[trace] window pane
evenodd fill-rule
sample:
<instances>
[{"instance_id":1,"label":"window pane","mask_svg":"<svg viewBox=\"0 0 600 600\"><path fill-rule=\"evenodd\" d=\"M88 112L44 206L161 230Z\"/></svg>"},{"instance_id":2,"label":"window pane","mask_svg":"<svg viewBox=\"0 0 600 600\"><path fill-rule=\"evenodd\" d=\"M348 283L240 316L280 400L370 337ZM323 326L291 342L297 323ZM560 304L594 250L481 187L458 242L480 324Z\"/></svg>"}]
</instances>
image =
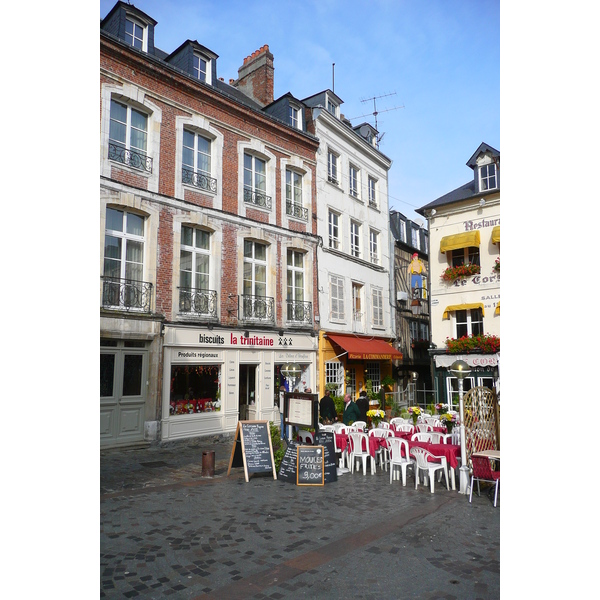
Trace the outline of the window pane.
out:
<instances>
[{"instance_id":1,"label":"window pane","mask_svg":"<svg viewBox=\"0 0 600 600\"><path fill-rule=\"evenodd\" d=\"M182 226L181 235L181 244L189 246L192 246L193 242L193 229L189 227L185 226Z\"/></svg>"},{"instance_id":2,"label":"window pane","mask_svg":"<svg viewBox=\"0 0 600 600\"><path fill-rule=\"evenodd\" d=\"M266 261L266 245L257 243L256 245L255 243L255 259L257 260Z\"/></svg>"},{"instance_id":3,"label":"window pane","mask_svg":"<svg viewBox=\"0 0 600 600\"><path fill-rule=\"evenodd\" d=\"M105 239L104 254L105 258L120 259L121 257L121 239L106 234Z\"/></svg>"},{"instance_id":4,"label":"window pane","mask_svg":"<svg viewBox=\"0 0 600 600\"><path fill-rule=\"evenodd\" d=\"M183 147L182 164L192 170L194 170L194 154L193 149L185 146Z\"/></svg>"},{"instance_id":5,"label":"window pane","mask_svg":"<svg viewBox=\"0 0 600 600\"><path fill-rule=\"evenodd\" d=\"M123 212L111 208L107 208L106 219L106 229L116 231L123 231Z\"/></svg>"},{"instance_id":6,"label":"window pane","mask_svg":"<svg viewBox=\"0 0 600 600\"><path fill-rule=\"evenodd\" d=\"M143 356L141 355L124 355L123 388L123 396L137 396L141 395L142 374Z\"/></svg>"},{"instance_id":7,"label":"window pane","mask_svg":"<svg viewBox=\"0 0 600 600\"><path fill-rule=\"evenodd\" d=\"M135 235L143 236L144 224L144 218L128 212L127 217L127 233Z\"/></svg>"},{"instance_id":8,"label":"window pane","mask_svg":"<svg viewBox=\"0 0 600 600\"><path fill-rule=\"evenodd\" d=\"M132 108L131 113L131 120L132 127L133 127L144 132L148 131L147 130L147 115L136 110Z\"/></svg>"},{"instance_id":9,"label":"window pane","mask_svg":"<svg viewBox=\"0 0 600 600\"><path fill-rule=\"evenodd\" d=\"M196 247L200 249L209 250L210 242L210 234L202 230L196 230Z\"/></svg>"},{"instance_id":10,"label":"window pane","mask_svg":"<svg viewBox=\"0 0 600 600\"><path fill-rule=\"evenodd\" d=\"M100 397L109 397L113 396L115 359L115 355L111 354L100 354Z\"/></svg>"},{"instance_id":11,"label":"window pane","mask_svg":"<svg viewBox=\"0 0 600 600\"><path fill-rule=\"evenodd\" d=\"M182 251L180 257L180 270L190 272L192 271L192 265L193 261L192 257L192 253L188 251Z\"/></svg>"},{"instance_id":12,"label":"window pane","mask_svg":"<svg viewBox=\"0 0 600 600\"><path fill-rule=\"evenodd\" d=\"M129 240L126 246L126 258L127 262L133 262L142 264L143 260L143 243Z\"/></svg>"},{"instance_id":13,"label":"window pane","mask_svg":"<svg viewBox=\"0 0 600 600\"><path fill-rule=\"evenodd\" d=\"M258 282L266 282L266 267L262 265L255 265L255 280Z\"/></svg>"},{"instance_id":14,"label":"window pane","mask_svg":"<svg viewBox=\"0 0 600 600\"><path fill-rule=\"evenodd\" d=\"M244 240L244 257L252 258L252 252L253 246L252 242Z\"/></svg>"},{"instance_id":15,"label":"window pane","mask_svg":"<svg viewBox=\"0 0 600 600\"><path fill-rule=\"evenodd\" d=\"M147 136L145 132L137 129L132 128L130 142L131 148L139 150L145 153L146 149L146 145Z\"/></svg>"}]
</instances>

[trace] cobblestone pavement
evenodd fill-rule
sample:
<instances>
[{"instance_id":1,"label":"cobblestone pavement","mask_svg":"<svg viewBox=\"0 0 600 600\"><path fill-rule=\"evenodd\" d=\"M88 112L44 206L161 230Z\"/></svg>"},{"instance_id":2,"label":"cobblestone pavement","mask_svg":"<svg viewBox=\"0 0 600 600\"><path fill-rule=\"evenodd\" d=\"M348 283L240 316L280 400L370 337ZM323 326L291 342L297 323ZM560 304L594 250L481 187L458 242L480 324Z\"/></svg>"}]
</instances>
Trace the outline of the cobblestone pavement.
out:
<instances>
[{"instance_id":1,"label":"cobblestone pavement","mask_svg":"<svg viewBox=\"0 0 600 600\"><path fill-rule=\"evenodd\" d=\"M390 484L388 472L344 474L337 481L320 487L301 487L258 474L245 481L242 467L227 473L233 442L232 438L208 438L138 449L101 451L100 598L273 599L306 597L315 599L358 598L446 599L493 600L500 597L500 513L483 489L481 497L474 494L472 505L466 497L436 482L434 495L422 483L416 491L410 470L405 488L398 480ZM215 477L202 476L202 451L215 451Z\"/></svg>"}]
</instances>

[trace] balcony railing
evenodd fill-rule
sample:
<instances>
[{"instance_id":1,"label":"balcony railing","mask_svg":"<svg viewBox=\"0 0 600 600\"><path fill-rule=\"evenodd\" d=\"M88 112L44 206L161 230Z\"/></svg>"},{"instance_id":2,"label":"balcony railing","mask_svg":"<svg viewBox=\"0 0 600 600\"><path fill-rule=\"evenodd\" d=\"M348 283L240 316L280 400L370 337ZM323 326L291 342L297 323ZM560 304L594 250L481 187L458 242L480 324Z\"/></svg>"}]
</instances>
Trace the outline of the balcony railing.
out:
<instances>
[{"instance_id":1,"label":"balcony railing","mask_svg":"<svg viewBox=\"0 0 600 600\"><path fill-rule=\"evenodd\" d=\"M272 198L261 192L247 188L244 188L244 202L252 204L259 207L264 208L271 210L272 206Z\"/></svg>"},{"instance_id":2,"label":"balcony railing","mask_svg":"<svg viewBox=\"0 0 600 600\"><path fill-rule=\"evenodd\" d=\"M274 323L274 298L271 297L246 295L239 296L241 304L241 315L244 320L248 320L268 322Z\"/></svg>"},{"instance_id":3,"label":"balcony railing","mask_svg":"<svg viewBox=\"0 0 600 600\"><path fill-rule=\"evenodd\" d=\"M152 292L153 284L148 282L108 277L102 277L103 282L102 295L102 307L106 308L124 310L131 310L150 313L151 308Z\"/></svg>"},{"instance_id":4,"label":"balcony railing","mask_svg":"<svg viewBox=\"0 0 600 600\"><path fill-rule=\"evenodd\" d=\"M199 188L205 190L215 193L217 192L217 180L203 173L194 171L194 170L183 167L182 170L182 182Z\"/></svg>"},{"instance_id":5,"label":"balcony railing","mask_svg":"<svg viewBox=\"0 0 600 600\"><path fill-rule=\"evenodd\" d=\"M204 290L193 288L179 287L179 309L180 313L194 314L200 316L212 318L217 318L217 292L212 290Z\"/></svg>"},{"instance_id":6,"label":"balcony railing","mask_svg":"<svg viewBox=\"0 0 600 600\"><path fill-rule=\"evenodd\" d=\"M301 206L290 201L286 201L286 214L305 221L308 221L308 209Z\"/></svg>"},{"instance_id":7,"label":"balcony railing","mask_svg":"<svg viewBox=\"0 0 600 600\"><path fill-rule=\"evenodd\" d=\"M286 301L287 307L287 320L289 323L310 325L313 321L312 316L312 302L288 300Z\"/></svg>"},{"instance_id":8,"label":"balcony railing","mask_svg":"<svg viewBox=\"0 0 600 600\"><path fill-rule=\"evenodd\" d=\"M147 172L152 173L153 159L147 156L144 152L132 149L128 149L119 144L109 142L109 152L108 157L109 159L129 166L133 168Z\"/></svg>"}]
</instances>

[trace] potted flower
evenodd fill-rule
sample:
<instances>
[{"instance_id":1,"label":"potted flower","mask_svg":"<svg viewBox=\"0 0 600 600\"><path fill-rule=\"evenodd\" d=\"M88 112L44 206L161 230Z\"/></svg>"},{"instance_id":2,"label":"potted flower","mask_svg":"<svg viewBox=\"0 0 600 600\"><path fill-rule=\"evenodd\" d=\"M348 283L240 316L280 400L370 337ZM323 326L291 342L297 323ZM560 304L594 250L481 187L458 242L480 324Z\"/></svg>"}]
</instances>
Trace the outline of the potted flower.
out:
<instances>
[{"instance_id":1,"label":"potted flower","mask_svg":"<svg viewBox=\"0 0 600 600\"><path fill-rule=\"evenodd\" d=\"M453 427L457 422L457 416L449 413L445 413L440 416L440 420L446 427L448 433L451 433Z\"/></svg>"},{"instance_id":2,"label":"potted flower","mask_svg":"<svg viewBox=\"0 0 600 600\"><path fill-rule=\"evenodd\" d=\"M408 407L408 412L411 417L413 421L413 424L416 425L418 418L421 414L422 410L418 407L416 406L414 407Z\"/></svg>"},{"instance_id":3,"label":"potted flower","mask_svg":"<svg viewBox=\"0 0 600 600\"><path fill-rule=\"evenodd\" d=\"M446 404L439 403L435 405L435 408L438 414L441 415L447 408L447 404Z\"/></svg>"},{"instance_id":4,"label":"potted flower","mask_svg":"<svg viewBox=\"0 0 600 600\"><path fill-rule=\"evenodd\" d=\"M374 428L378 427L379 423L384 419L385 415L384 411L380 409L367 410L366 415L370 418Z\"/></svg>"},{"instance_id":5,"label":"potted flower","mask_svg":"<svg viewBox=\"0 0 600 600\"><path fill-rule=\"evenodd\" d=\"M499 336L487 334L464 336L458 339L452 338L446 338L445 342L447 354L459 354L473 352L485 354L493 354L500 351L500 340Z\"/></svg>"},{"instance_id":6,"label":"potted flower","mask_svg":"<svg viewBox=\"0 0 600 600\"><path fill-rule=\"evenodd\" d=\"M500 274L500 257L499 257L495 259L495 262L493 268L493 272L497 274Z\"/></svg>"}]
</instances>

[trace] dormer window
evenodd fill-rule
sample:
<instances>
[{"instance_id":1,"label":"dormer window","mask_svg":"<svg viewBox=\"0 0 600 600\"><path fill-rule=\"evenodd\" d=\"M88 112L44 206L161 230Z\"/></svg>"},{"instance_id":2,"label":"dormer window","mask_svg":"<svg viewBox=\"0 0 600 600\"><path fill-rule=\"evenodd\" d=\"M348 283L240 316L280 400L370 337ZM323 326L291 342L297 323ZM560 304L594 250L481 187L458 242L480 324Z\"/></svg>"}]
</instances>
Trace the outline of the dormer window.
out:
<instances>
[{"instance_id":1,"label":"dormer window","mask_svg":"<svg viewBox=\"0 0 600 600\"><path fill-rule=\"evenodd\" d=\"M300 126L299 110L293 106L289 106L289 124L293 127L299 130Z\"/></svg>"},{"instance_id":2,"label":"dormer window","mask_svg":"<svg viewBox=\"0 0 600 600\"><path fill-rule=\"evenodd\" d=\"M333 116L337 116L338 105L328 98L327 101L327 109Z\"/></svg>"},{"instance_id":3,"label":"dormer window","mask_svg":"<svg viewBox=\"0 0 600 600\"><path fill-rule=\"evenodd\" d=\"M211 83L210 79L210 60L200 54L194 53L193 58L193 73L195 77L201 81L208 83Z\"/></svg>"},{"instance_id":4,"label":"dormer window","mask_svg":"<svg viewBox=\"0 0 600 600\"><path fill-rule=\"evenodd\" d=\"M497 188L496 177L496 165L493 163L480 167L479 175L480 185L480 191L484 191L493 189Z\"/></svg>"},{"instance_id":5,"label":"dormer window","mask_svg":"<svg viewBox=\"0 0 600 600\"><path fill-rule=\"evenodd\" d=\"M138 22L127 16L125 26L125 41L137 49L145 51L147 50L146 43L146 28Z\"/></svg>"}]
</instances>

